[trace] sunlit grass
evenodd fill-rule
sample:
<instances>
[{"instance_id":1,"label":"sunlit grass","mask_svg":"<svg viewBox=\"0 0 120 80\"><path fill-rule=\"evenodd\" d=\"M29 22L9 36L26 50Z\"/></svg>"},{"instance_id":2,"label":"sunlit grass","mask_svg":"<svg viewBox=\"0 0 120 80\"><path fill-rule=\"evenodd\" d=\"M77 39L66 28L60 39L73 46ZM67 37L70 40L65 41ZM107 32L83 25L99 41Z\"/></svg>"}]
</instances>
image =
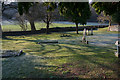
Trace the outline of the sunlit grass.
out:
<instances>
[{"instance_id":1,"label":"sunlit grass","mask_svg":"<svg viewBox=\"0 0 120 80\"><path fill-rule=\"evenodd\" d=\"M2 30L5 31L21 31L22 30L20 26L18 25L2 25ZM50 28L61 27L75 27L75 24L64 24L56 23L52 23L51 25L50 23ZM35 22L36 30L40 30L42 28L46 28L46 24L42 22ZM31 30L30 25L29 23L27 24L28 26L27 30L30 31ZM78 25L81 26L83 25Z\"/></svg>"},{"instance_id":2,"label":"sunlit grass","mask_svg":"<svg viewBox=\"0 0 120 80\"><path fill-rule=\"evenodd\" d=\"M19 57L7 58L2 60L3 62L3 78L44 78L63 77L71 77L90 78L105 78L103 77L112 78L119 78L119 64L116 62L119 62L119 59L114 56L114 52L117 50L115 48L111 48L111 46L102 46L89 44L85 44L80 42L82 39L82 31L79 32L79 34L76 34L75 30L74 32L55 33L47 34L40 34L24 36L6 36L6 39L3 39L3 46L2 44L3 49L14 50L23 50L26 54ZM54 40L56 40L60 43L50 44L45 44L41 43L39 44L37 43L41 41ZM104 31L101 33L102 30L105 29L106 30L107 28L103 28L103 29L99 29L98 31L94 31L96 36L96 33L99 37L99 32L101 35L105 34L110 35ZM104 39L97 37L96 38L98 39L95 40L103 41L107 39L108 42L110 36L107 37L109 38ZM67 34L72 36L70 37L60 37L63 34ZM91 40L93 39L92 35L91 38L88 39Z\"/></svg>"}]
</instances>

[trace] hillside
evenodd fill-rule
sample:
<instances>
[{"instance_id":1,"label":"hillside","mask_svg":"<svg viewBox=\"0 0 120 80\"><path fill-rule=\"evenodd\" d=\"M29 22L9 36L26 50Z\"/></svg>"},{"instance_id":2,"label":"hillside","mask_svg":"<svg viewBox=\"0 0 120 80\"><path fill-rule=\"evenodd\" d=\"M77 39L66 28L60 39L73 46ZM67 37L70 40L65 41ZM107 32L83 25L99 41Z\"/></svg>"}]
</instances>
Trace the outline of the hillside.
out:
<instances>
[{"instance_id":1,"label":"hillside","mask_svg":"<svg viewBox=\"0 0 120 80\"><path fill-rule=\"evenodd\" d=\"M1 10L3 10L2 17L3 20L16 20L16 13L18 13L17 8L17 3L15 2L13 3L12 1L12 3L8 5L4 5L4 8ZM98 16L95 11L92 7L90 7L92 15L91 16L89 20L87 21L90 22L96 22L97 20L97 16ZM53 20L58 21L62 21L66 20L65 17L61 16L60 15L57 9L56 10L55 12L58 14L55 15L55 19Z\"/></svg>"}]
</instances>

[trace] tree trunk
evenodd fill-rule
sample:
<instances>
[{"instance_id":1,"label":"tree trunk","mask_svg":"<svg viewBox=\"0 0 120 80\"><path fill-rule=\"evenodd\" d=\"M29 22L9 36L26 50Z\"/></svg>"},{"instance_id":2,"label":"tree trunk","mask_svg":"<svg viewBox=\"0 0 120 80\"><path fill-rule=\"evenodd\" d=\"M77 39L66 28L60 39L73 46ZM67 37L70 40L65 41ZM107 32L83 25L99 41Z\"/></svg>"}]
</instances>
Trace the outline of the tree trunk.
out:
<instances>
[{"instance_id":1,"label":"tree trunk","mask_svg":"<svg viewBox=\"0 0 120 80\"><path fill-rule=\"evenodd\" d=\"M0 38L2 38L2 32L1 23L0 26Z\"/></svg>"},{"instance_id":2,"label":"tree trunk","mask_svg":"<svg viewBox=\"0 0 120 80\"><path fill-rule=\"evenodd\" d=\"M111 21L109 21L109 26L111 26Z\"/></svg>"},{"instance_id":3,"label":"tree trunk","mask_svg":"<svg viewBox=\"0 0 120 80\"><path fill-rule=\"evenodd\" d=\"M78 23L76 23L76 33L79 34L78 31Z\"/></svg>"},{"instance_id":4,"label":"tree trunk","mask_svg":"<svg viewBox=\"0 0 120 80\"><path fill-rule=\"evenodd\" d=\"M108 31L110 31L111 21L109 21Z\"/></svg>"},{"instance_id":5,"label":"tree trunk","mask_svg":"<svg viewBox=\"0 0 120 80\"><path fill-rule=\"evenodd\" d=\"M120 23L118 23L118 33L120 30Z\"/></svg>"},{"instance_id":6,"label":"tree trunk","mask_svg":"<svg viewBox=\"0 0 120 80\"><path fill-rule=\"evenodd\" d=\"M49 22L47 22L46 30L46 34L49 34Z\"/></svg>"},{"instance_id":7,"label":"tree trunk","mask_svg":"<svg viewBox=\"0 0 120 80\"><path fill-rule=\"evenodd\" d=\"M36 30L35 26L34 21L30 21L31 29L31 31L34 31L32 32L36 31Z\"/></svg>"}]
</instances>

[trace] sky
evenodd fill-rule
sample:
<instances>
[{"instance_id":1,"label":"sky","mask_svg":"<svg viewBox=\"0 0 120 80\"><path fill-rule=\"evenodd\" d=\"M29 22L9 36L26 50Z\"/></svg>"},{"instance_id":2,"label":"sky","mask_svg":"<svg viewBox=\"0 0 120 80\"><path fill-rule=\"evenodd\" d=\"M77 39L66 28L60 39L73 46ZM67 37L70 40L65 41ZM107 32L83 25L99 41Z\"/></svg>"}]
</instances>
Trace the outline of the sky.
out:
<instances>
[{"instance_id":1,"label":"sky","mask_svg":"<svg viewBox=\"0 0 120 80\"><path fill-rule=\"evenodd\" d=\"M2 0L6 3L4 4L10 4L11 2L15 2L15 0ZM93 2L91 1L93 0L89 0L89 3ZM29 1L30 0L28 0L28 1Z\"/></svg>"},{"instance_id":2,"label":"sky","mask_svg":"<svg viewBox=\"0 0 120 80\"><path fill-rule=\"evenodd\" d=\"M89 0L89 3L93 2L91 1L93 0Z\"/></svg>"}]
</instances>

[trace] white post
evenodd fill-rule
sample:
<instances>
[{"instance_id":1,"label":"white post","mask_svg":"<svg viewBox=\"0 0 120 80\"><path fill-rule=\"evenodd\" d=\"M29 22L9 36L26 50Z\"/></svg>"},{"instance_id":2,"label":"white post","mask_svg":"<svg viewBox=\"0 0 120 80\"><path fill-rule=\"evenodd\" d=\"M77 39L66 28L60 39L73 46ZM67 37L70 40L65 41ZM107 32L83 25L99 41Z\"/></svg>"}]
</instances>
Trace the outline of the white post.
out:
<instances>
[{"instance_id":1,"label":"white post","mask_svg":"<svg viewBox=\"0 0 120 80\"><path fill-rule=\"evenodd\" d=\"M89 35L89 30L87 30L87 35Z\"/></svg>"},{"instance_id":2,"label":"white post","mask_svg":"<svg viewBox=\"0 0 120 80\"><path fill-rule=\"evenodd\" d=\"M120 46L119 41L116 41L115 45L117 46L117 52L115 52L115 56L118 57L120 57Z\"/></svg>"},{"instance_id":3,"label":"white post","mask_svg":"<svg viewBox=\"0 0 120 80\"><path fill-rule=\"evenodd\" d=\"M83 35L86 35L86 28L84 28Z\"/></svg>"},{"instance_id":4,"label":"white post","mask_svg":"<svg viewBox=\"0 0 120 80\"><path fill-rule=\"evenodd\" d=\"M82 40L82 42L86 42L86 28L84 28Z\"/></svg>"}]
</instances>

